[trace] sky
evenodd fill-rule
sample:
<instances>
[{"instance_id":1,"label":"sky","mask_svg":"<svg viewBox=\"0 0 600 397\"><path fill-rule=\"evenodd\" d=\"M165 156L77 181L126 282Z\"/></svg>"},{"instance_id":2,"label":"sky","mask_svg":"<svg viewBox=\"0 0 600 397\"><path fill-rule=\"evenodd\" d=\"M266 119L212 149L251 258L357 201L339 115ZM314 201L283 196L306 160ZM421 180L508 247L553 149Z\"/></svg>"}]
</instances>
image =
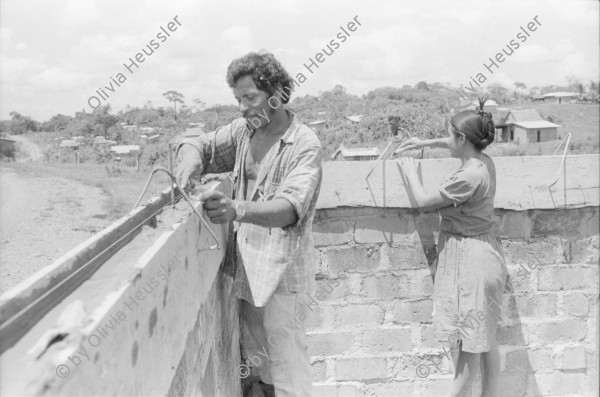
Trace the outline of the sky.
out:
<instances>
[{"instance_id":1,"label":"sky","mask_svg":"<svg viewBox=\"0 0 600 397\"><path fill-rule=\"evenodd\" d=\"M564 85L570 77L586 82L599 80L599 2L591 0L557 1L491 1L474 0L442 1L325 0L232 1L174 0L104 1L82 0L0 0L0 119L7 119L13 110L42 122L57 114L73 115L82 110L89 112L96 106L110 104L113 111L123 110L127 105L143 107L150 100L154 106L171 106L162 94L170 89L182 93L188 106L197 98L209 105L237 103L225 80L227 67L232 60L252 51L266 50L274 54L293 77L302 81L293 95L316 95L341 83L352 94L361 95L379 87L413 85L421 81L467 86L481 73L485 79L481 86L497 82L512 88L515 81L524 82L528 87L551 84ZM485 65L508 45L512 41L520 46L488 69ZM133 66L131 62L144 48L149 53ZM324 49L329 53L317 63L315 56ZM530 22L535 30L526 30Z\"/></svg>"}]
</instances>

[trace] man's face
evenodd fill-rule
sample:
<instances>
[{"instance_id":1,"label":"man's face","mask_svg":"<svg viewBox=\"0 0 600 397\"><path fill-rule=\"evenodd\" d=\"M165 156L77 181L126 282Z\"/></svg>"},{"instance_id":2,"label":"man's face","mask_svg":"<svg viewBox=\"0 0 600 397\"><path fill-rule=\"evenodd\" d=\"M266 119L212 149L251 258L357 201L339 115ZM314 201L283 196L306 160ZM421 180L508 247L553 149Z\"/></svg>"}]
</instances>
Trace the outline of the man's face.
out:
<instances>
[{"instance_id":1,"label":"man's face","mask_svg":"<svg viewBox=\"0 0 600 397\"><path fill-rule=\"evenodd\" d=\"M252 129L256 129L264 127L270 123L275 110L268 104L269 94L258 89L249 74L238 79L233 89L234 95L239 105L239 109L243 116L247 121L248 128Z\"/></svg>"}]
</instances>

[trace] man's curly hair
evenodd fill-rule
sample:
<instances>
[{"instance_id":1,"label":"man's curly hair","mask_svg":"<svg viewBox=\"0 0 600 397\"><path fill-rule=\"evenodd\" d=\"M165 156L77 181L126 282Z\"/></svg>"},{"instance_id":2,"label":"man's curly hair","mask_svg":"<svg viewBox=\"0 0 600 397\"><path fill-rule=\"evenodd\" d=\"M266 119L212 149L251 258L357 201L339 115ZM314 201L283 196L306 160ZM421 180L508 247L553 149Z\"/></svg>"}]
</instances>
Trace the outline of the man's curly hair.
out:
<instances>
[{"instance_id":1,"label":"man's curly hair","mask_svg":"<svg viewBox=\"0 0 600 397\"><path fill-rule=\"evenodd\" d=\"M229 85L232 89L240 78L247 75L251 76L257 88L267 93L271 96L278 90L283 90L281 99L284 104L288 103L290 95L293 89L293 81L281 64L271 53L258 53L252 52L232 61L228 68L226 80Z\"/></svg>"}]
</instances>

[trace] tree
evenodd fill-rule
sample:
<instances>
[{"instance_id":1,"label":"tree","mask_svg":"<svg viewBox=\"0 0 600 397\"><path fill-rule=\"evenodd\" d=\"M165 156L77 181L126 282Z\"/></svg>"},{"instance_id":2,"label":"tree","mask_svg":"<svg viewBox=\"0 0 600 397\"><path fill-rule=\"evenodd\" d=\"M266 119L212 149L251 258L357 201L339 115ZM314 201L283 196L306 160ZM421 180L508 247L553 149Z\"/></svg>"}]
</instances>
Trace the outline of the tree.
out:
<instances>
[{"instance_id":1,"label":"tree","mask_svg":"<svg viewBox=\"0 0 600 397\"><path fill-rule=\"evenodd\" d=\"M12 119L10 122L9 127L13 134L18 135L23 134L29 131L33 131L34 132L38 130L37 126L37 122L26 116L22 116L19 112L11 111L10 115Z\"/></svg>"},{"instance_id":2,"label":"tree","mask_svg":"<svg viewBox=\"0 0 600 397\"><path fill-rule=\"evenodd\" d=\"M347 92L346 88L344 86L337 84L333 89L333 94L336 95L345 95Z\"/></svg>"},{"instance_id":3,"label":"tree","mask_svg":"<svg viewBox=\"0 0 600 397\"><path fill-rule=\"evenodd\" d=\"M180 93L176 91L171 90L164 93L163 92L163 96L170 102L173 102L174 104L175 120L177 120L177 115L176 104L179 103L184 103L184 99L183 101L184 96Z\"/></svg>"},{"instance_id":4,"label":"tree","mask_svg":"<svg viewBox=\"0 0 600 397\"><path fill-rule=\"evenodd\" d=\"M416 89L423 90L429 90L429 88L428 84L424 81L417 82Z\"/></svg>"}]
</instances>

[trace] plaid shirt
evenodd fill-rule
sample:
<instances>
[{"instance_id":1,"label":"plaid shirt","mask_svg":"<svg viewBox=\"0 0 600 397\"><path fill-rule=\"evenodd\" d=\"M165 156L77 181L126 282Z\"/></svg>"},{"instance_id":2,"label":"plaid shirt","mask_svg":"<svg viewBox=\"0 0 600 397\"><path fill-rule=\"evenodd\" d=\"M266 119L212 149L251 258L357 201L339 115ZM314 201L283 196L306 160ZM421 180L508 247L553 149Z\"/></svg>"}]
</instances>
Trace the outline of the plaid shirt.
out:
<instances>
[{"instance_id":1,"label":"plaid shirt","mask_svg":"<svg viewBox=\"0 0 600 397\"><path fill-rule=\"evenodd\" d=\"M226 273L235 277L235 294L259 307L265 306L274 292L310 292L314 278L316 257L312 237L312 225L322 177L322 147L315 133L308 127L299 123L294 115L288 112L292 118L291 124L278 143L270 149L261 163L251 201L265 201L282 198L290 202L298 217L297 223L281 228L272 228L246 223L235 223L235 228L231 226L223 268ZM216 173L231 172L234 183L234 199L245 200L246 182L244 166L252 135L246 126L246 119L240 118L228 125L197 138L187 138L182 143L192 144L200 151L205 173Z\"/></svg>"}]
</instances>

